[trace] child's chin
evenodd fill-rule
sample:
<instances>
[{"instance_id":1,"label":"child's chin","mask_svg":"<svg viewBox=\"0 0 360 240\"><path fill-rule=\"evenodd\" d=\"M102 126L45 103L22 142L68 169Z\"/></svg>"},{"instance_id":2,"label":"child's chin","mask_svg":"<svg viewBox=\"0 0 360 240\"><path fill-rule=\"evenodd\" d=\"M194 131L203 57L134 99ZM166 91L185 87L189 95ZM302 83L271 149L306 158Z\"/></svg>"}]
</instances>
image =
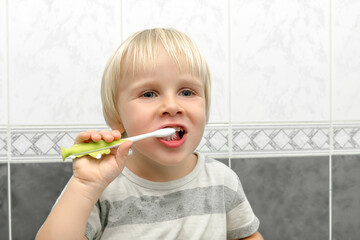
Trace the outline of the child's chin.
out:
<instances>
[{"instance_id":1,"label":"child's chin","mask_svg":"<svg viewBox=\"0 0 360 240\"><path fill-rule=\"evenodd\" d=\"M165 166L172 167L179 166L183 166L185 162L190 161L192 161L192 155L186 155L182 153L183 154L171 155L171 154L166 156L165 155L163 159L160 160L163 160L158 162Z\"/></svg>"}]
</instances>

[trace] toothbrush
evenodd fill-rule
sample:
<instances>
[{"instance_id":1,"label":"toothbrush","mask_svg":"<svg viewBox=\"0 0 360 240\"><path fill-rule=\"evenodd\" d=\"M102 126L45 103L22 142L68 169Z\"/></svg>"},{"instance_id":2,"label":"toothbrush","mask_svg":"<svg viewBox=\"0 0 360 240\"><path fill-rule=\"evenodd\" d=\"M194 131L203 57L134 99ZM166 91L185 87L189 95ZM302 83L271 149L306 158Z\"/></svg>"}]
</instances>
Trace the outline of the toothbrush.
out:
<instances>
[{"instance_id":1,"label":"toothbrush","mask_svg":"<svg viewBox=\"0 0 360 240\"><path fill-rule=\"evenodd\" d=\"M108 143L103 140L97 142L93 142L76 144L67 149L61 147L62 156L63 162L68 157L72 156L77 157L81 157L85 155L89 155L95 158L99 159L104 154L109 154L111 150L110 149L118 146L122 143L128 140L135 142L146 138L153 137L164 137L173 135L177 131L173 128L164 128L148 133L144 134L123 139L116 140Z\"/></svg>"}]
</instances>

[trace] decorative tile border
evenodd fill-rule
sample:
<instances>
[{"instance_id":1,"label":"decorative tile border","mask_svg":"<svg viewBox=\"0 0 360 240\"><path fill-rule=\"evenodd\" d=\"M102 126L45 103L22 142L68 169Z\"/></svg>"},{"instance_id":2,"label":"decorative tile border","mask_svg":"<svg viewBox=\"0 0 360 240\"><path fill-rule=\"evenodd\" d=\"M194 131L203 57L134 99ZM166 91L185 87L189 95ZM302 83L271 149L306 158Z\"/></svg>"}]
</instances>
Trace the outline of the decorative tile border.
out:
<instances>
[{"instance_id":1,"label":"decorative tile border","mask_svg":"<svg viewBox=\"0 0 360 240\"><path fill-rule=\"evenodd\" d=\"M233 132L232 147L232 154L279 154L308 153L329 153L329 126L325 125L309 126L310 125L296 126L291 125L287 126L235 126L232 128Z\"/></svg>"},{"instance_id":2,"label":"decorative tile border","mask_svg":"<svg viewBox=\"0 0 360 240\"><path fill-rule=\"evenodd\" d=\"M334 127L334 131L333 142L334 153L353 152L360 152L360 124L345 125L335 124Z\"/></svg>"},{"instance_id":3,"label":"decorative tile border","mask_svg":"<svg viewBox=\"0 0 360 240\"><path fill-rule=\"evenodd\" d=\"M228 155L228 151L229 147L228 140L229 129L228 126L207 126L205 130L204 135L199 145L196 150L196 151L200 152L205 153L208 155Z\"/></svg>"},{"instance_id":4,"label":"decorative tile border","mask_svg":"<svg viewBox=\"0 0 360 240\"><path fill-rule=\"evenodd\" d=\"M96 129L100 131L107 128L105 126L103 127L75 128L16 128L11 130L11 152L12 160L39 159L61 159L61 146L68 148L73 144L74 140L79 132L84 131L88 129Z\"/></svg>"},{"instance_id":5,"label":"decorative tile border","mask_svg":"<svg viewBox=\"0 0 360 240\"><path fill-rule=\"evenodd\" d=\"M41 159L61 159L61 146L66 148L71 146L73 143L75 138L79 132L89 129L95 129L100 131L108 128L105 126L101 127L75 128L17 128L11 130L11 152L12 160ZM228 154L228 127L210 127L212 126L206 128L203 138L196 151L198 151L213 155L224 155Z\"/></svg>"},{"instance_id":6,"label":"decorative tile border","mask_svg":"<svg viewBox=\"0 0 360 240\"><path fill-rule=\"evenodd\" d=\"M0 128L0 160L7 160L7 147L8 149L7 142L8 142L7 137L7 129Z\"/></svg>"},{"instance_id":7,"label":"decorative tile border","mask_svg":"<svg viewBox=\"0 0 360 240\"><path fill-rule=\"evenodd\" d=\"M203 138L196 150L211 155L218 156L264 154L290 155L303 154L328 154L330 151L329 147L330 139L329 135L330 131L330 126L326 124L318 125L268 125L264 126L258 125L254 126L236 125L231 126L231 149L229 142L229 126L225 125L210 125L206 127ZM60 146L69 147L73 144L74 139L79 132L89 129L96 129L100 131L108 128L105 126L96 127L60 128L45 127L47 128L11 128L10 132L11 136L11 160L34 160L49 159L60 160ZM360 152L360 124L344 125L337 124L333 126L333 154L340 154L346 152ZM6 160L8 148L7 143L7 128L0 128L0 160Z\"/></svg>"}]
</instances>

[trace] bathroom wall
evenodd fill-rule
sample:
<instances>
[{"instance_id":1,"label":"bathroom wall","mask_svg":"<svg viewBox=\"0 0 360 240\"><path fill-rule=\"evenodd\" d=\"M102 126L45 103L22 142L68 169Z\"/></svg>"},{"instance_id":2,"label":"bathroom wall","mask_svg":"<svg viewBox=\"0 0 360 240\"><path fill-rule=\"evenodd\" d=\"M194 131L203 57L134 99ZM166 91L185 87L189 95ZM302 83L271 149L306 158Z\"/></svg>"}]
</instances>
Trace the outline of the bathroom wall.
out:
<instances>
[{"instance_id":1,"label":"bathroom wall","mask_svg":"<svg viewBox=\"0 0 360 240\"><path fill-rule=\"evenodd\" d=\"M113 1L81 0L77 1L63 0L44 1L0 0L0 239L33 239L72 172L71 162L61 163L59 146L70 146L79 131L91 128L100 130L107 128L102 117L99 92L101 75L108 57L119 43L135 31L153 27L174 27L186 33L195 40L208 60L213 78L211 118L197 151L208 154L227 164L239 175L254 210L261 222L260 231L265 239L357 239L360 234L360 155L360 40L360 2L347 0L273 0L206 0L121 0Z\"/></svg>"}]
</instances>

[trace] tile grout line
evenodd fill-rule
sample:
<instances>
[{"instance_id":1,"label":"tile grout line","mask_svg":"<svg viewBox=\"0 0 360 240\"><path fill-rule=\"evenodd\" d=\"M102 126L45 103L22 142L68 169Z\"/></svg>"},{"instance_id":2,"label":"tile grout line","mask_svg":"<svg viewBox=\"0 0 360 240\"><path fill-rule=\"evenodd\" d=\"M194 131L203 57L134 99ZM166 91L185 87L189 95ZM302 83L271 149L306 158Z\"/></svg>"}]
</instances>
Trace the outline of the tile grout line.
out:
<instances>
[{"instance_id":1,"label":"tile grout line","mask_svg":"<svg viewBox=\"0 0 360 240\"><path fill-rule=\"evenodd\" d=\"M10 117L10 89L9 66L9 9L8 4L9 4L8 0L5 0L5 32L6 36L5 45L6 51L5 49L6 55L5 59L6 65L6 69L7 93L7 168L8 194L8 231L9 240L13 239L12 238L12 215L11 208L12 204L11 199L11 140Z\"/></svg>"},{"instance_id":2,"label":"tile grout line","mask_svg":"<svg viewBox=\"0 0 360 240\"><path fill-rule=\"evenodd\" d=\"M13 239L12 238L12 227L11 225L12 221L11 214L12 216L11 208L12 204L11 199L11 130L8 126L7 131L7 170L8 192L8 216L9 234L9 240Z\"/></svg>"},{"instance_id":3,"label":"tile grout line","mask_svg":"<svg viewBox=\"0 0 360 240\"><path fill-rule=\"evenodd\" d=\"M270 158L293 157L308 157L325 156L329 157L329 151L325 152L297 152L291 153L293 152L279 153L248 153L240 154L232 153L231 158ZM12 160L11 164L14 165L24 163L62 163L60 155L59 154L59 158L55 158L53 157L47 158L45 157L40 159L38 158L27 157L23 159L19 158L20 159L12 159ZM211 152L202 152L205 154L211 157L227 159L229 159L229 155L225 153L226 154L215 154ZM344 155L359 156L360 152L351 152L347 153L342 153L339 155ZM3 162L7 163L6 161Z\"/></svg>"},{"instance_id":4,"label":"tile grout line","mask_svg":"<svg viewBox=\"0 0 360 240\"><path fill-rule=\"evenodd\" d=\"M123 0L120 0L120 7L119 5L120 17L119 15L120 19L120 37L119 35L120 39L120 43L122 43L123 39Z\"/></svg>"},{"instance_id":5,"label":"tile grout line","mask_svg":"<svg viewBox=\"0 0 360 240\"><path fill-rule=\"evenodd\" d=\"M333 40L332 36L333 32L332 33L333 27L333 8L332 4L333 4L332 0L329 0L329 106L330 130L329 143L330 147L329 162L329 240L333 239L332 238L332 191L333 193L332 184L332 165L333 146L334 129L333 128L333 95L332 97L333 91Z\"/></svg>"},{"instance_id":6,"label":"tile grout line","mask_svg":"<svg viewBox=\"0 0 360 240\"><path fill-rule=\"evenodd\" d=\"M231 85L232 81L231 66L231 0L227 0L227 22L228 20L227 27L228 32L227 35L228 39L227 40L228 64L228 69L227 67L228 75L228 154L229 152L228 164L229 168L232 168L232 138L233 140L232 131L232 116L231 112L232 108L231 97Z\"/></svg>"},{"instance_id":7,"label":"tile grout line","mask_svg":"<svg viewBox=\"0 0 360 240\"><path fill-rule=\"evenodd\" d=\"M309 126L314 126L329 125L331 121L311 121L305 122L298 121L300 122L232 122L232 125L248 127L283 127L287 126L291 127L295 127L300 125L304 127ZM46 128L51 129L67 129L74 128L72 129L89 128L110 128L105 124L67 124L69 125L63 124L48 124L34 125L26 124L22 125L14 124L16 125L10 124L0 124L0 126L5 128L8 126L13 129L21 128L22 129L26 128L27 129L37 129L41 128L42 129ZM360 121L332 121L332 126L349 127L355 127L353 126L360 127ZM228 122L215 122L206 124L209 126L228 126Z\"/></svg>"}]
</instances>

